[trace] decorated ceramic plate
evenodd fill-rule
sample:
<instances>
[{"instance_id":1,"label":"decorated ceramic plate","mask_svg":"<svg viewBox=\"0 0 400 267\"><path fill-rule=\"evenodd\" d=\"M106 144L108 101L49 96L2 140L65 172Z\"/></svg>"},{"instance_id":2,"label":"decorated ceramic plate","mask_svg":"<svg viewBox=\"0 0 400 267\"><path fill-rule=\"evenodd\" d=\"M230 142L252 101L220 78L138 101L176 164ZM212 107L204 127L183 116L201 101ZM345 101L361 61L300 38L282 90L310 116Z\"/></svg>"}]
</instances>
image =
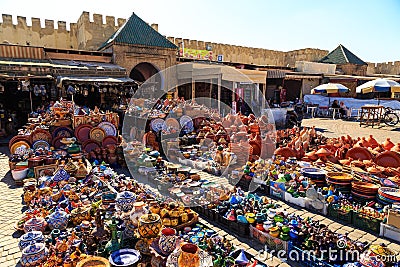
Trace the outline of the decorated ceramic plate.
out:
<instances>
[{"instance_id":1,"label":"decorated ceramic plate","mask_svg":"<svg viewBox=\"0 0 400 267\"><path fill-rule=\"evenodd\" d=\"M25 153L29 148L30 150L30 144L29 146L28 142L22 141L17 141L11 146L10 150L11 154L20 154L20 155Z\"/></svg>"},{"instance_id":2,"label":"decorated ceramic plate","mask_svg":"<svg viewBox=\"0 0 400 267\"><path fill-rule=\"evenodd\" d=\"M49 131L48 130L40 129L41 128L34 130L31 134L31 140L30 140L32 144L36 141L41 140L43 140L47 142L47 143L51 143L52 139L52 137Z\"/></svg>"},{"instance_id":3,"label":"decorated ceramic plate","mask_svg":"<svg viewBox=\"0 0 400 267\"><path fill-rule=\"evenodd\" d=\"M378 194L384 197L393 201L400 202L400 189L393 188L389 187L382 187L378 189Z\"/></svg>"},{"instance_id":4,"label":"decorated ceramic plate","mask_svg":"<svg viewBox=\"0 0 400 267\"><path fill-rule=\"evenodd\" d=\"M385 151L376 156L375 161L376 164L383 167L392 167L396 168L400 166L400 156L397 152L391 151Z\"/></svg>"},{"instance_id":5,"label":"decorated ceramic plate","mask_svg":"<svg viewBox=\"0 0 400 267\"><path fill-rule=\"evenodd\" d=\"M17 135L13 137L12 137L9 142L9 149L11 152L11 146L15 143L19 141L23 141L29 144L29 145L31 144L30 141L30 136L28 135Z\"/></svg>"},{"instance_id":6,"label":"decorated ceramic plate","mask_svg":"<svg viewBox=\"0 0 400 267\"><path fill-rule=\"evenodd\" d=\"M118 143L118 141L116 137L114 136L107 136L103 139L102 144L102 146L105 147L108 145L117 145Z\"/></svg>"},{"instance_id":7,"label":"decorated ceramic plate","mask_svg":"<svg viewBox=\"0 0 400 267\"><path fill-rule=\"evenodd\" d=\"M50 148L50 144L47 142L43 140L38 140L34 142L32 146L33 149L36 150L40 149L40 148L44 150L49 150Z\"/></svg>"},{"instance_id":8,"label":"decorated ceramic plate","mask_svg":"<svg viewBox=\"0 0 400 267\"><path fill-rule=\"evenodd\" d=\"M368 160L372 159L372 155L367 148L359 147L354 147L356 148L351 148L346 154L346 158L349 158L363 160Z\"/></svg>"},{"instance_id":9,"label":"decorated ceramic plate","mask_svg":"<svg viewBox=\"0 0 400 267\"><path fill-rule=\"evenodd\" d=\"M151 122L151 127L153 130L153 131L157 132L162 130L163 128L164 130L165 125L165 121L163 119L157 118L158 119L153 119Z\"/></svg>"},{"instance_id":10,"label":"decorated ceramic plate","mask_svg":"<svg viewBox=\"0 0 400 267\"><path fill-rule=\"evenodd\" d=\"M53 130L52 137L53 139L58 137L60 136L68 138L70 138L74 136L74 133L72 129L68 127L66 127L60 126Z\"/></svg>"},{"instance_id":11,"label":"decorated ceramic plate","mask_svg":"<svg viewBox=\"0 0 400 267\"><path fill-rule=\"evenodd\" d=\"M81 124L83 125L79 125L76 129L75 127L75 135L78 140L82 143L90 139L90 134L89 136L90 131L93 127L92 125L86 124Z\"/></svg>"},{"instance_id":12,"label":"decorated ceramic plate","mask_svg":"<svg viewBox=\"0 0 400 267\"><path fill-rule=\"evenodd\" d=\"M180 129L180 125L178 121L174 118L169 118L165 120L165 126L169 128L176 129L174 130L178 130Z\"/></svg>"},{"instance_id":13,"label":"decorated ceramic plate","mask_svg":"<svg viewBox=\"0 0 400 267\"><path fill-rule=\"evenodd\" d=\"M111 254L109 258L109 262L114 266L132 266L137 262L139 261L141 257L139 251L132 249L122 249L115 251Z\"/></svg>"},{"instance_id":14,"label":"decorated ceramic plate","mask_svg":"<svg viewBox=\"0 0 400 267\"><path fill-rule=\"evenodd\" d=\"M193 126L193 122L191 117L186 115L183 115L180 119L180 126L183 127L189 123L191 123L192 127Z\"/></svg>"},{"instance_id":15,"label":"decorated ceramic plate","mask_svg":"<svg viewBox=\"0 0 400 267\"><path fill-rule=\"evenodd\" d=\"M207 253L200 249L199 250L199 254L198 252L200 262L199 267L212 267L213 265L212 257ZM177 249L169 255L167 259L166 266L167 267L178 267L178 260L181 253L181 249Z\"/></svg>"},{"instance_id":16,"label":"decorated ceramic plate","mask_svg":"<svg viewBox=\"0 0 400 267\"><path fill-rule=\"evenodd\" d=\"M106 135L106 133L103 129L98 127L95 127L91 129L89 135L91 140L97 141L97 142L101 143Z\"/></svg>"},{"instance_id":17,"label":"decorated ceramic plate","mask_svg":"<svg viewBox=\"0 0 400 267\"><path fill-rule=\"evenodd\" d=\"M94 149L99 148L101 147L97 141L92 140L88 140L86 141L82 144L82 146L84 151L89 152L93 151Z\"/></svg>"},{"instance_id":18,"label":"decorated ceramic plate","mask_svg":"<svg viewBox=\"0 0 400 267\"><path fill-rule=\"evenodd\" d=\"M104 130L106 134L106 136L116 136L117 132L116 128L112 123L108 122L102 122L97 126L100 128Z\"/></svg>"},{"instance_id":19,"label":"decorated ceramic plate","mask_svg":"<svg viewBox=\"0 0 400 267\"><path fill-rule=\"evenodd\" d=\"M59 137L54 138L52 142L52 146L57 149L61 147L62 145L63 147L63 143L60 141L65 137L61 136L57 136Z\"/></svg>"},{"instance_id":20,"label":"decorated ceramic plate","mask_svg":"<svg viewBox=\"0 0 400 267\"><path fill-rule=\"evenodd\" d=\"M111 266L109 261L105 258L96 256L90 256L82 260L77 263L76 267L95 267L93 266L100 267L109 267Z\"/></svg>"}]
</instances>

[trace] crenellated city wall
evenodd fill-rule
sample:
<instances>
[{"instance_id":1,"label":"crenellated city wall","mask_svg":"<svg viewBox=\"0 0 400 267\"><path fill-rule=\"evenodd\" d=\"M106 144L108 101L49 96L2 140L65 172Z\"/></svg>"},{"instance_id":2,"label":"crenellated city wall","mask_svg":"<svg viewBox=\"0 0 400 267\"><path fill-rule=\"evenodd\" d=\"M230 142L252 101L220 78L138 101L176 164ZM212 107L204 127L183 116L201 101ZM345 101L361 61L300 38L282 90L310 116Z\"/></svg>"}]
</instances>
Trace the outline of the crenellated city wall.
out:
<instances>
[{"instance_id":1,"label":"crenellated city wall","mask_svg":"<svg viewBox=\"0 0 400 267\"><path fill-rule=\"evenodd\" d=\"M93 14L93 21L91 21L88 12L83 12L77 22L69 24L69 30L67 30L67 23L63 21L57 21L57 28L55 28L54 21L46 19L43 28L41 25L41 19L37 18L31 18L31 25L28 27L26 17L17 16L17 24L13 25L13 20L12 15L2 14L2 23L0 23L0 42L5 43L47 47L65 49L96 50L105 41L121 26L125 23L126 19L118 18L116 25L115 17L110 16L106 16L106 22L103 24L103 15L97 14Z\"/></svg>"},{"instance_id":2,"label":"crenellated city wall","mask_svg":"<svg viewBox=\"0 0 400 267\"><path fill-rule=\"evenodd\" d=\"M69 24L69 29L67 29L67 23L63 21L58 21L56 29L53 20L45 20L42 28L40 18L31 18L31 24L29 27L25 17L17 16L17 24L13 25L13 19L11 15L3 14L0 26L0 43L5 43L65 49L74 49L95 51L117 30L126 22L126 19L120 18L116 19L112 16L105 16L105 22L103 22L103 15L94 13L91 19L89 12L84 11L76 22ZM185 49L206 50L207 47L212 47L213 60L216 60L218 55L223 55L223 61L228 62L266 66L270 65L295 67L295 61L317 61L326 55L330 51L311 48L300 49L286 52L259 48L246 47L242 46L170 37L166 37L180 48L183 42ZM381 63L368 63L367 74L391 74L400 75L400 61L395 62ZM156 30L158 30L158 24L150 25Z\"/></svg>"},{"instance_id":3,"label":"crenellated city wall","mask_svg":"<svg viewBox=\"0 0 400 267\"><path fill-rule=\"evenodd\" d=\"M367 72L367 74L385 74L396 75L400 75L400 61L393 61L395 62L379 63L368 63Z\"/></svg>"}]
</instances>

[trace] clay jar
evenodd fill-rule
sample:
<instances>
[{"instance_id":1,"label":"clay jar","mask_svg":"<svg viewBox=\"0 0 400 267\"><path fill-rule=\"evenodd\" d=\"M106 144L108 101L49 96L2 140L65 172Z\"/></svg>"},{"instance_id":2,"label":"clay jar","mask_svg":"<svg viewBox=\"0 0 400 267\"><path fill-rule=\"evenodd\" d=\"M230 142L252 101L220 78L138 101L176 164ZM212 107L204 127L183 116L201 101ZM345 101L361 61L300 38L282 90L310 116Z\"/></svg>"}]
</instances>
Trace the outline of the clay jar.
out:
<instances>
[{"instance_id":1,"label":"clay jar","mask_svg":"<svg viewBox=\"0 0 400 267\"><path fill-rule=\"evenodd\" d=\"M141 216L139 220L138 227L138 231L141 237L144 238L153 238L157 237L161 229L162 225L160 216L157 214L146 214L142 216Z\"/></svg>"},{"instance_id":2,"label":"clay jar","mask_svg":"<svg viewBox=\"0 0 400 267\"><path fill-rule=\"evenodd\" d=\"M194 244L186 243L188 244L182 244L180 248L181 252L178 259L178 266L181 267L199 267L200 265L200 259L198 254L199 250L199 248Z\"/></svg>"}]
</instances>

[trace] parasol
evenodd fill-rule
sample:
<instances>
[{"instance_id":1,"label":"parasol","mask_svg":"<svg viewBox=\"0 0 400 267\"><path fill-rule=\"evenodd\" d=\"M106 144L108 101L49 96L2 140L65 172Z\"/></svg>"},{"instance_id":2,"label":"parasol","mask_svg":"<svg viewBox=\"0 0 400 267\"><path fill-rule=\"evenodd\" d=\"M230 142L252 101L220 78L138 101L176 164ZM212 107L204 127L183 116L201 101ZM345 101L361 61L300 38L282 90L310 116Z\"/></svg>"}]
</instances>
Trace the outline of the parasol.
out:
<instances>
[{"instance_id":1,"label":"parasol","mask_svg":"<svg viewBox=\"0 0 400 267\"><path fill-rule=\"evenodd\" d=\"M397 82L392 80L380 78L364 83L356 88L356 93L360 93L362 94L374 92L378 93L383 92L399 91L400 89L400 83ZM380 101L378 95L378 105Z\"/></svg>"}]
</instances>

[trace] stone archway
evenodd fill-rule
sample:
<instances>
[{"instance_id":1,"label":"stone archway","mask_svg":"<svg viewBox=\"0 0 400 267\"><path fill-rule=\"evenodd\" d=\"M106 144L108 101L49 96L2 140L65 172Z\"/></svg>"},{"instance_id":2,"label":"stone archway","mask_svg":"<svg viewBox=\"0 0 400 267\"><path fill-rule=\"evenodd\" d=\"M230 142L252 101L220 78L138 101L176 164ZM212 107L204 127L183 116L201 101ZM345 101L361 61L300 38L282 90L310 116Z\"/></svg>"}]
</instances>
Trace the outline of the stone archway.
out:
<instances>
[{"instance_id":1,"label":"stone archway","mask_svg":"<svg viewBox=\"0 0 400 267\"><path fill-rule=\"evenodd\" d=\"M132 79L139 82L144 82L151 77L159 72L159 69L152 64L147 62L143 62L138 64L131 70L129 77ZM159 78L161 77L157 77L155 78Z\"/></svg>"}]
</instances>

